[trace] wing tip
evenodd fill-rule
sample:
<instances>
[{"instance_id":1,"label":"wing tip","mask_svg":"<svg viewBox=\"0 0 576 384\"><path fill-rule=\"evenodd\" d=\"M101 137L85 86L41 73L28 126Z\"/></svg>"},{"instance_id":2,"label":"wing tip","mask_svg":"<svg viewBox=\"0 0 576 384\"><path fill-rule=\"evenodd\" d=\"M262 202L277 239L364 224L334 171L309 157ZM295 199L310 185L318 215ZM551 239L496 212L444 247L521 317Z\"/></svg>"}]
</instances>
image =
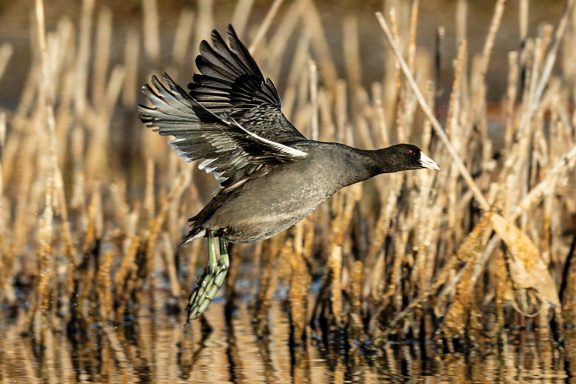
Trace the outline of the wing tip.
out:
<instances>
[{"instance_id":1,"label":"wing tip","mask_svg":"<svg viewBox=\"0 0 576 384\"><path fill-rule=\"evenodd\" d=\"M230 22L227 27L227 33L230 41L240 42L241 43L239 38L232 24Z\"/></svg>"}]
</instances>

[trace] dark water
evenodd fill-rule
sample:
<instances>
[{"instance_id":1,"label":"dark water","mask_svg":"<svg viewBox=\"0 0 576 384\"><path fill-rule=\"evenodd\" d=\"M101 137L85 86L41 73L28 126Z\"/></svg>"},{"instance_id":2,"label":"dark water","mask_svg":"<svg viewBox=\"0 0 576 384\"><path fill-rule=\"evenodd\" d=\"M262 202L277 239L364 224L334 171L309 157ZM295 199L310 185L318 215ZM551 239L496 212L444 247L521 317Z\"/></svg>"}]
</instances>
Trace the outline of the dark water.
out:
<instances>
[{"instance_id":1,"label":"dark water","mask_svg":"<svg viewBox=\"0 0 576 384\"><path fill-rule=\"evenodd\" d=\"M576 362L575 344L570 342L573 338L568 335L566 343L561 347L544 336L531 333L507 333L507 339L495 344L482 343L462 351L452 352L432 343L416 343L386 346L375 353L365 353L362 348L327 347L322 340L310 337L304 346L290 347L288 318L280 302L275 302L270 312L268 336L257 338L249 310L245 307L239 309L229 323L225 321L222 303L213 303L206 314L213 331L203 338L200 321L185 328L181 319L160 314L143 313L137 320L125 322L120 326L96 324L88 324L79 328L40 327L38 333L30 332L26 316L19 316L16 323L2 326L0 344L0 383L70 383L74 382L95 383L109 382L121 383L374 383L408 381L415 382L567 382L571 376L571 370Z\"/></svg>"}]
</instances>

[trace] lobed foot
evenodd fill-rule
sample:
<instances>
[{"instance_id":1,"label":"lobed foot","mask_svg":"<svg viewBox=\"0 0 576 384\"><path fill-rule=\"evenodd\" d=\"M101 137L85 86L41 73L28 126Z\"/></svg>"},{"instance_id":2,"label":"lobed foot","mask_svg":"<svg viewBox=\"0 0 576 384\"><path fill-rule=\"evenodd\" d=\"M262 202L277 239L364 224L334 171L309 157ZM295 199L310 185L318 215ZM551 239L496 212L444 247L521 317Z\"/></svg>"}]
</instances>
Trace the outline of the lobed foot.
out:
<instances>
[{"instance_id":1,"label":"lobed foot","mask_svg":"<svg viewBox=\"0 0 576 384\"><path fill-rule=\"evenodd\" d=\"M203 313L209 304L214 298L224 282L230 264L226 241L219 238L220 251L219 260L216 260L214 242L214 238L212 234L208 234L209 261L204 270L197 280L196 286L191 293L189 297L187 310L188 314L187 318L187 322L195 319Z\"/></svg>"}]
</instances>

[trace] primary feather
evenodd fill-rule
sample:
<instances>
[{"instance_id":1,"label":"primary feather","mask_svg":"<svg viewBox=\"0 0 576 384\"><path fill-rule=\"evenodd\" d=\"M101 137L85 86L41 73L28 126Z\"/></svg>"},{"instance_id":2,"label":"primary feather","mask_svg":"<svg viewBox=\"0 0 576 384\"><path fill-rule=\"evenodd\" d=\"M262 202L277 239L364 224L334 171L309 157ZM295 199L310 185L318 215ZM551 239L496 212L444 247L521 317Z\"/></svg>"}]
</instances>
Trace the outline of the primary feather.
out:
<instances>
[{"instance_id":1,"label":"primary feather","mask_svg":"<svg viewBox=\"0 0 576 384\"><path fill-rule=\"evenodd\" d=\"M196 61L200 73L194 75L189 95L165 73L162 80L153 75L150 85L143 86L143 92L152 106L139 105L140 118L145 125L156 130L161 134L176 137L171 143L174 150L187 161L200 160L199 168L213 175L223 188L229 187L249 177L258 177L268 173L270 166L305 158L307 153L291 145L307 139L282 115L280 98L272 82L264 77L246 48L240 41L230 25L228 32L230 43L226 44L218 32L212 32L212 46L205 41L201 42L200 51Z\"/></svg>"}]
</instances>

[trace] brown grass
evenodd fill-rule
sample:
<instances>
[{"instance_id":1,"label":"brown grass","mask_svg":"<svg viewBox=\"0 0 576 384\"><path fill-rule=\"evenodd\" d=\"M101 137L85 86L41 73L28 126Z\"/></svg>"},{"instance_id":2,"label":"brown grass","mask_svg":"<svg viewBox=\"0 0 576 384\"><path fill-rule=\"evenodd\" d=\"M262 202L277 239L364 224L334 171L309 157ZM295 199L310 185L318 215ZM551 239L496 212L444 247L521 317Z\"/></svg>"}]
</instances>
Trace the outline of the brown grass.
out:
<instances>
[{"instance_id":1,"label":"brown grass","mask_svg":"<svg viewBox=\"0 0 576 384\"><path fill-rule=\"evenodd\" d=\"M250 262L249 293L249 309L259 336L271 333L269 320L278 287L287 283L291 339L297 345L310 334L345 335L343 342L375 340L384 351L389 340L424 339L477 341L481 338L504 340L511 327L536 328L561 337L564 325L576 326L574 249L576 242L576 176L575 51L566 42L576 38L573 0L558 23L527 34L527 2L521 1L520 24L525 44L509 55L509 70L496 80L508 84L497 114L487 102L488 70L506 2L498 0L482 51L472 56L466 40L460 41L448 103L438 96L434 60L417 46L418 0L401 13L391 9L376 15L390 50L386 51L384 80L368 85L364 84L357 19L352 15L342 22L345 77L340 77L315 5L308 0L291 3L275 2L257 28L247 22L252 1L241 1L231 17L261 64L277 76L281 71L278 56L289 70L282 93L287 116L309 137L374 148L401 141L416 142L441 165L441 173L423 171L381 176L372 181L343 190L315 213L286 233L257 246L235 246L230 278L246 279L240 266ZM107 324L165 310L183 323L181 310L195 272L205 261L204 244L176 247L186 228L186 219L202 207L214 184L170 152L164 140L144 130L134 115L140 86L150 73L167 69L182 80L189 79L196 45L213 27L212 2L203 2L197 11L184 9L168 45L160 34L160 12L156 0L143 1L143 30L130 29L119 43L112 29L114 15L91 0L84 0L79 27L63 19L54 30L45 31L42 0L35 2L33 63L16 110L0 110L0 288L3 308L12 308L21 328L36 331L47 348L54 348L49 329L81 328L96 321L103 325L114 358L130 378L135 351L124 351ZM0 46L0 82L11 56L12 47ZM110 53L112 42L124 46L123 60L116 63ZM247 304L240 294L228 294L243 314ZM320 292L310 292L313 281L321 281ZM295 41L294 50L284 49L288 40ZM192 333L202 332L197 323L192 325ZM225 285L231 293L234 279ZM465 38L465 23L458 34Z\"/></svg>"}]
</instances>

